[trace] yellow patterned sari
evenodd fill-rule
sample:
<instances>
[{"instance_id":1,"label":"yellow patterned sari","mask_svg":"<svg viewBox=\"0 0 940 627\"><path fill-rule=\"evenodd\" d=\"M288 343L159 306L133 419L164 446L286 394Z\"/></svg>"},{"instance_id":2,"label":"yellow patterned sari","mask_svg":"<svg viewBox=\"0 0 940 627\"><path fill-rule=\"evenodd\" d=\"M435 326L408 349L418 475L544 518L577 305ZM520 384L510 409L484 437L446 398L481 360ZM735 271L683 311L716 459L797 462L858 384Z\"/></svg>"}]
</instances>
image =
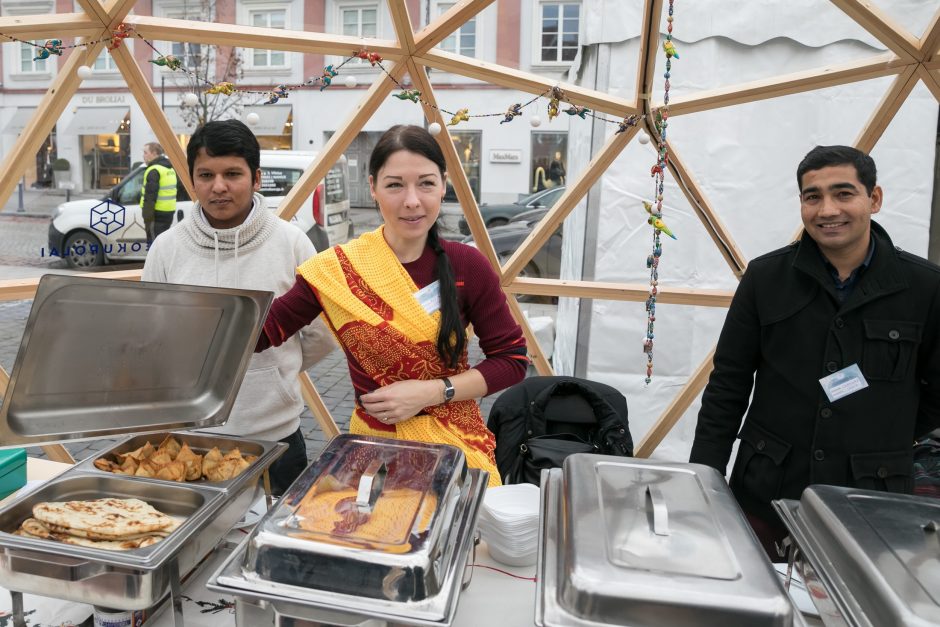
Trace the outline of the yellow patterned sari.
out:
<instances>
[{"instance_id":1,"label":"yellow patterned sari","mask_svg":"<svg viewBox=\"0 0 940 627\"><path fill-rule=\"evenodd\" d=\"M436 344L440 321L440 311L428 314L414 296L418 288L384 239L384 226L343 245L334 247L308 260L297 269L314 291L323 309L324 317L350 358L350 368L361 370L380 387L402 380L416 379L429 380L458 374L469 369L466 348L456 368L448 368L437 353ZM494 458L495 438L485 425L477 403L471 399L427 407L424 413L394 425L386 425L367 413L357 404L350 422L350 433L425 442L450 444L458 447L465 453L469 466L489 471L489 486L501 485Z\"/></svg>"}]
</instances>

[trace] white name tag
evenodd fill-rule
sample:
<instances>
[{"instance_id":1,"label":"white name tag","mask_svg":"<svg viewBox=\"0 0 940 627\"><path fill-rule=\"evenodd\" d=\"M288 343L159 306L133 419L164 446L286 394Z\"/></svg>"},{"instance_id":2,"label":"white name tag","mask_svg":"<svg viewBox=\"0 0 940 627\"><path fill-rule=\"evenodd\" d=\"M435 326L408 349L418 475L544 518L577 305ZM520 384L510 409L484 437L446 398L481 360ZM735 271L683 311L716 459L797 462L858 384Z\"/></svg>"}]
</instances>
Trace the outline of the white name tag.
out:
<instances>
[{"instance_id":1,"label":"white name tag","mask_svg":"<svg viewBox=\"0 0 940 627\"><path fill-rule=\"evenodd\" d=\"M867 387L868 385L857 364L853 364L828 376L821 378L819 381L829 401L833 402Z\"/></svg>"},{"instance_id":2,"label":"white name tag","mask_svg":"<svg viewBox=\"0 0 940 627\"><path fill-rule=\"evenodd\" d=\"M440 309L440 285L439 281L435 281L418 291L414 295L422 307L428 314L432 314Z\"/></svg>"}]
</instances>

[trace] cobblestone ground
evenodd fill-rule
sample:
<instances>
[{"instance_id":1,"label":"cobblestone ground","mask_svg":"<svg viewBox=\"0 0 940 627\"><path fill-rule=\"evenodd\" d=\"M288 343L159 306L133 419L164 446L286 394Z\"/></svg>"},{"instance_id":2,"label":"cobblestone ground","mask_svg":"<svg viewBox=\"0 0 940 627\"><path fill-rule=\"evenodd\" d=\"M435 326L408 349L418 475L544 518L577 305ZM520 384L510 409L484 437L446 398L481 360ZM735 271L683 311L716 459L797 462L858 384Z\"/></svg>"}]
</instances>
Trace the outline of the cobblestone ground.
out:
<instances>
[{"instance_id":1,"label":"cobblestone ground","mask_svg":"<svg viewBox=\"0 0 940 627\"><path fill-rule=\"evenodd\" d=\"M324 402L342 432L347 432L354 405L354 394L343 351L337 349L312 368L308 372ZM0 363L9 373L12 369L29 313L32 301L0 302ZM309 410L305 410L301 416L301 426L310 459L316 457L326 444L327 439ZM66 443L65 446L76 460L81 460L111 445L116 440L102 439L98 440ZM475 339L470 346L470 363L475 363L482 359L482 354ZM484 416L488 415L491 406L498 394L482 399L481 408ZM28 449L29 456L44 457L42 450L37 447Z\"/></svg>"}]
</instances>

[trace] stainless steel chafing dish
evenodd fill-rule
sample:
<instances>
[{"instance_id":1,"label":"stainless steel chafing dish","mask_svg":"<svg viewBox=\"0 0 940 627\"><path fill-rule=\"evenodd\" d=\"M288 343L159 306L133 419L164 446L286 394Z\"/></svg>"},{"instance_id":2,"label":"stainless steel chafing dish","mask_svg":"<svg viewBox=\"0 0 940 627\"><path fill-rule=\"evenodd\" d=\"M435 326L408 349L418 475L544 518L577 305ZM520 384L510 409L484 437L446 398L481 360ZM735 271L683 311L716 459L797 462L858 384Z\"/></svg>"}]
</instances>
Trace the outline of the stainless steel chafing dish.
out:
<instances>
[{"instance_id":1,"label":"stainless steel chafing dish","mask_svg":"<svg viewBox=\"0 0 940 627\"><path fill-rule=\"evenodd\" d=\"M162 439L168 429L213 427L224 424L233 405L272 295L264 292L46 275L40 281L0 413L0 441L5 446L27 446L135 433L159 434L123 440L104 454L135 448L136 440ZM260 457L243 472L228 482L183 484L147 478L122 476L95 469L92 458L66 471L56 479L0 510L0 585L12 591L15 609L22 611L20 594L27 591L115 609L145 609L172 591L177 624L182 624L179 590L180 578L213 549L250 507L260 475L284 452L283 444L212 435L180 434L176 437L200 448L235 446ZM147 548L109 552L10 534L30 513L34 504L44 501L91 500L105 497L138 498L171 515L185 516L185 523L165 539Z\"/></svg>"},{"instance_id":2,"label":"stainless steel chafing dish","mask_svg":"<svg viewBox=\"0 0 940 627\"><path fill-rule=\"evenodd\" d=\"M320 456L210 580L207 588L238 596L240 602L273 608L275 623L287 625L294 619L350 624L374 618L399 624L448 626L453 620L479 507L487 481L487 473L468 469L462 452L454 447L342 434L333 439Z\"/></svg>"},{"instance_id":3,"label":"stainless steel chafing dish","mask_svg":"<svg viewBox=\"0 0 940 627\"><path fill-rule=\"evenodd\" d=\"M806 488L799 501L781 500L773 502L794 541L790 554L790 564L799 570L824 623L831 626L879 627L885 625L901 625L919 627L940 625L940 503L937 499L832 486L818 485Z\"/></svg>"},{"instance_id":4,"label":"stainless steel chafing dish","mask_svg":"<svg viewBox=\"0 0 940 627\"><path fill-rule=\"evenodd\" d=\"M717 625L784 626L803 623L720 474L705 466L582 454L568 456L562 469L543 470L535 622L538 626L665 625L672 627Z\"/></svg>"}]
</instances>

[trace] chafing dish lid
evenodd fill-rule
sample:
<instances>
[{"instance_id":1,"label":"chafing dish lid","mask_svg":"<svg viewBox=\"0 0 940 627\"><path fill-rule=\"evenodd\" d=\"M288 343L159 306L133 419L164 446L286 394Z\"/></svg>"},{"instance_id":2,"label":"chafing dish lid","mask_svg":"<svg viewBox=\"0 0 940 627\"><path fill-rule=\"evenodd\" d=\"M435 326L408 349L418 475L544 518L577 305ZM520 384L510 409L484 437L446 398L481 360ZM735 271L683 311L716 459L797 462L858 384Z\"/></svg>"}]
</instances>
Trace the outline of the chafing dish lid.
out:
<instances>
[{"instance_id":1,"label":"chafing dish lid","mask_svg":"<svg viewBox=\"0 0 940 627\"><path fill-rule=\"evenodd\" d=\"M790 624L792 610L787 595L719 473L706 466L594 455L578 454L565 459L558 517L558 598L571 612L586 619L631 624L630 616L639 617L651 607L694 608L702 618L711 610L741 607L751 624Z\"/></svg>"},{"instance_id":2,"label":"chafing dish lid","mask_svg":"<svg viewBox=\"0 0 940 627\"><path fill-rule=\"evenodd\" d=\"M52 275L44 275L39 283L0 412L0 441L5 446L39 444L128 433L217 426L226 421L249 362L273 294L266 292Z\"/></svg>"},{"instance_id":3,"label":"chafing dish lid","mask_svg":"<svg viewBox=\"0 0 940 627\"><path fill-rule=\"evenodd\" d=\"M851 600L843 609L850 612L860 611L866 618L855 624L940 625L940 502L931 498L815 484L805 490L794 515L785 518L788 528L803 540L803 551L820 557L814 567L823 570L827 580L838 589L831 591L837 598L846 594Z\"/></svg>"}]
</instances>

